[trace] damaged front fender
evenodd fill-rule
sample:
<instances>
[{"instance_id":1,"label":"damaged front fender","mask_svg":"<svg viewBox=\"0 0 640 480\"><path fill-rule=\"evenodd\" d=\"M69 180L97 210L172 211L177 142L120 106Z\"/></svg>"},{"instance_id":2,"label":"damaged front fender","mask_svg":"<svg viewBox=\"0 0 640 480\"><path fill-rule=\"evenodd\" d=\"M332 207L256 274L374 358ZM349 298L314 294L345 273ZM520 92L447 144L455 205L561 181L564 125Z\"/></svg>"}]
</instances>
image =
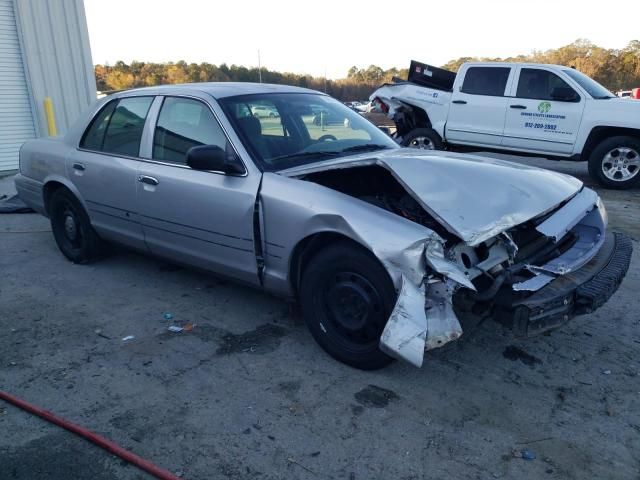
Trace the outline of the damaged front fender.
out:
<instances>
[{"instance_id":1,"label":"damaged front fender","mask_svg":"<svg viewBox=\"0 0 640 480\"><path fill-rule=\"evenodd\" d=\"M443 241L435 232L422 246L421 256L436 275L429 276L426 268L419 282L409 280L405 275L401 273L401 283L396 304L389 318L380 340L380 348L391 356L405 360L417 367L422 365L425 351L440 347L449 342L458 339L462 334L462 328L452 306L453 292L462 286L475 291L475 287L458 266L447 260L444 252ZM416 249L409 249L415 255Z\"/></svg>"},{"instance_id":2,"label":"damaged front fender","mask_svg":"<svg viewBox=\"0 0 640 480\"><path fill-rule=\"evenodd\" d=\"M265 240L264 245L265 258L264 285L268 290L288 294L287 281L291 254L297 243L318 233L330 232L350 238L372 252L388 272L398 294L396 305L380 338L380 348L392 357L405 360L416 366L422 365L425 350L438 347L461 336L462 330L451 306L454 290L463 287L474 289L473 285L457 264L447 259L443 238L431 229L349 196L310 182L304 182L274 174L264 174L260 200L264 205ZM294 204L289 198L300 199Z\"/></svg>"}]
</instances>

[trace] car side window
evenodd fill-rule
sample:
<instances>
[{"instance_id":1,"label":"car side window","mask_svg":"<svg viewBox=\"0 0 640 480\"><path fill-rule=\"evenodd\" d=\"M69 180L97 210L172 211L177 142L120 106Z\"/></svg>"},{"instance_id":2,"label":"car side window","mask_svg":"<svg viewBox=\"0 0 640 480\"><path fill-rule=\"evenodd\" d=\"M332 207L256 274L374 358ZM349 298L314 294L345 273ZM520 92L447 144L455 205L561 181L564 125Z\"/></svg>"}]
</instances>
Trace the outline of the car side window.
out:
<instances>
[{"instance_id":1,"label":"car side window","mask_svg":"<svg viewBox=\"0 0 640 480\"><path fill-rule=\"evenodd\" d=\"M112 115L106 130L103 145L102 151L106 153L118 154L135 157L139 156L140 143L147 114L154 97L132 97L120 99Z\"/></svg>"},{"instance_id":2,"label":"car side window","mask_svg":"<svg viewBox=\"0 0 640 480\"><path fill-rule=\"evenodd\" d=\"M215 145L226 151L227 141L224 132L207 105L200 101L192 99L176 97L166 97L163 102L158 119L154 134L152 159L186 165L186 154L189 149L195 146L206 145Z\"/></svg>"},{"instance_id":3,"label":"car side window","mask_svg":"<svg viewBox=\"0 0 640 480\"><path fill-rule=\"evenodd\" d=\"M494 96L504 96L507 83L510 73L511 67L470 67L466 73L461 90L464 93L477 95Z\"/></svg>"},{"instance_id":4,"label":"car side window","mask_svg":"<svg viewBox=\"0 0 640 480\"><path fill-rule=\"evenodd\" d=\"M555 100L558 96L555 92L561 92L566 96L568 92L575 92L568 84L557 75L551 72L546 70L527 68L521 68L516 96L519 98L545 100Z\"/></svg>"},{"instance_id":5,"label":"car side window","mask_svg":"<svg viewBox=\"0 0 640 480\"><path fill-rule=\"evenodd\" d=\"M94 118L89 127L84 134L79 147L91 150L102 150L106 130L118 101L115 100L108 103Z\"/></svg>"},{"instance_id":6,"label":"car side window","mask_svg":"<svg viewBox=\"0 0 640 480\"><path fill-rule=\"evenodd\" d=\"M100 112L84 135L80 145L83 148L109 153L138 157L142 134L145 122L153 97L130 97L116 100L110 103Z\"/></svg>"}]
</instances>

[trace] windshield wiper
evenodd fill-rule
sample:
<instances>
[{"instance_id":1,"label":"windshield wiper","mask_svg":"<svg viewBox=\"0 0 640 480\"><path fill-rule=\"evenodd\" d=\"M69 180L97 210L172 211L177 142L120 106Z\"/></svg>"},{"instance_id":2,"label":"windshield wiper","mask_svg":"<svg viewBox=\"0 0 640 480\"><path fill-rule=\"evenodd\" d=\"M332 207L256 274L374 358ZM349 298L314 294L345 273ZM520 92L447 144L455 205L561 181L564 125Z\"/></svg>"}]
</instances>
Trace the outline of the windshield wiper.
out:
<instances>
[{"instance_id":1,"label":"windshield wiper","mask_svg":"<svg viewBox=\"0 0 640 480\"><path fill-rule=\"evenodd\" d=\"M361 144L363 145L358 145L346 148L341 150L342 153L348 152L371 151L380 150L389 148L388 146L377 144Z\"/></svg>"},{"instance_id":2,"label":"windshield wiper","mask_svg":"<svg viewBox=\"0 0 640 480\"><path fill-rule=\"evenodd\" d=\"M302 158L332 156L336 156L341 155L341 152L331 151L318 151L314 152L301 152L274 157L269 159L264 159L269 162L288 159L297 158Z\"/></svg>"},{"instance_id":3,"label":"windshield wiper","mask_svg":"<svg viewBox=\"0 0 640 480\"><path fill-rule=\"evenodd\" d=\"M269 162L289 159L298 158L333 157L343 155L344 153L366 151L372 151L390 148L386 146L378 144L363 144L345 148L339 151L325 151L301 152L274 157L270 159L265 159Z\"/></svg>"}]
</instances>

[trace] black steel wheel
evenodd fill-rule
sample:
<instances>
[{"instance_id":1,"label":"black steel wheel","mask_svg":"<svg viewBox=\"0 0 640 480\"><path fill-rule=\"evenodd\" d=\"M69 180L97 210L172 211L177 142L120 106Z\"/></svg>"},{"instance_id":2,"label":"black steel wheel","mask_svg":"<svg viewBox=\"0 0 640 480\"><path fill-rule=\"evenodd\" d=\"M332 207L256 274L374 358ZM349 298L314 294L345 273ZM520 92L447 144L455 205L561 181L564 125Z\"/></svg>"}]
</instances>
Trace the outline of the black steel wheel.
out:
<instances>
[{"instance_id":1,"label":"black steel wheel","mask_svg":"<svg viewBox=\"0 0 640 480\"><path fill-rule=\"evenodd\" d=\"M365 370L380 369L394 360L379 349L380 337L395 304L396 292L386 270L374 256L363 248L347 242L340 242L327 247L313 257L303 272L300 295L305 320L314 338L326 352L336 359L348 365Z\"/></svg>"},{"instance_id":2,"label":"black steel wheel","mask_svg":"<svg viewBox=\"0 0 640 480\"><path fill-rule=\"evenodd\" d=\"M68 259L75 263L89 263L101 256L105 248L103 243L92 227L88 216L79 202L72 193L65 189L59 189L53 193L49 205L50 220L54 237L59 248Z\"/></svg>"}]
</instances>

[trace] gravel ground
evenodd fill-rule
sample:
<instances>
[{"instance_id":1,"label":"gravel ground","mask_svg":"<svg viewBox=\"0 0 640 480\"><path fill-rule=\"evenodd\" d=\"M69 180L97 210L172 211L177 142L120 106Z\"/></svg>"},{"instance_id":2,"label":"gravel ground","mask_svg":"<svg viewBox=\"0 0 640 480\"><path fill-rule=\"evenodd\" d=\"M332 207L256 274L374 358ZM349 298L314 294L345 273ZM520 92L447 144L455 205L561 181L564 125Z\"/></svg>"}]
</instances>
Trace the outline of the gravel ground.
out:
<instances>
[{"instance_id":1,"label":"gravel ground","mask_svg":"<svg viewBox=\"0 0 640 480\"><path fill-rule=\"evenodd\" d=\"M610 214L610 228L633 236L635 249L631 269L616 295L595 314L579 317L553 333L521 341L495 323L464 319L465 333L460 341L427 354L422 370L399 362L382 371L360 372L333 361L316 346L298 314L285 303L264 294L135 253L120 251L93 266L75 266L64 259L55 246L47 220L35 214L0 215L0 388L32 402L106 436L134 452L187 479L343 479L347 480L472 478L565 479L638 479L640 475L640 310L636 296L640 288L640 191L600 191ZM0 401L0 479L147 479L146 474L72 435ZM515 158L520 161L575 175L590 184L584 164ZM194 322L193 332L170 333L163 312L171 312L176 322ZM537 456L530 461L513 456L524 448ZM11 179L0 179L0 194L11 192Z\"/></svg>"}]
</instances>

